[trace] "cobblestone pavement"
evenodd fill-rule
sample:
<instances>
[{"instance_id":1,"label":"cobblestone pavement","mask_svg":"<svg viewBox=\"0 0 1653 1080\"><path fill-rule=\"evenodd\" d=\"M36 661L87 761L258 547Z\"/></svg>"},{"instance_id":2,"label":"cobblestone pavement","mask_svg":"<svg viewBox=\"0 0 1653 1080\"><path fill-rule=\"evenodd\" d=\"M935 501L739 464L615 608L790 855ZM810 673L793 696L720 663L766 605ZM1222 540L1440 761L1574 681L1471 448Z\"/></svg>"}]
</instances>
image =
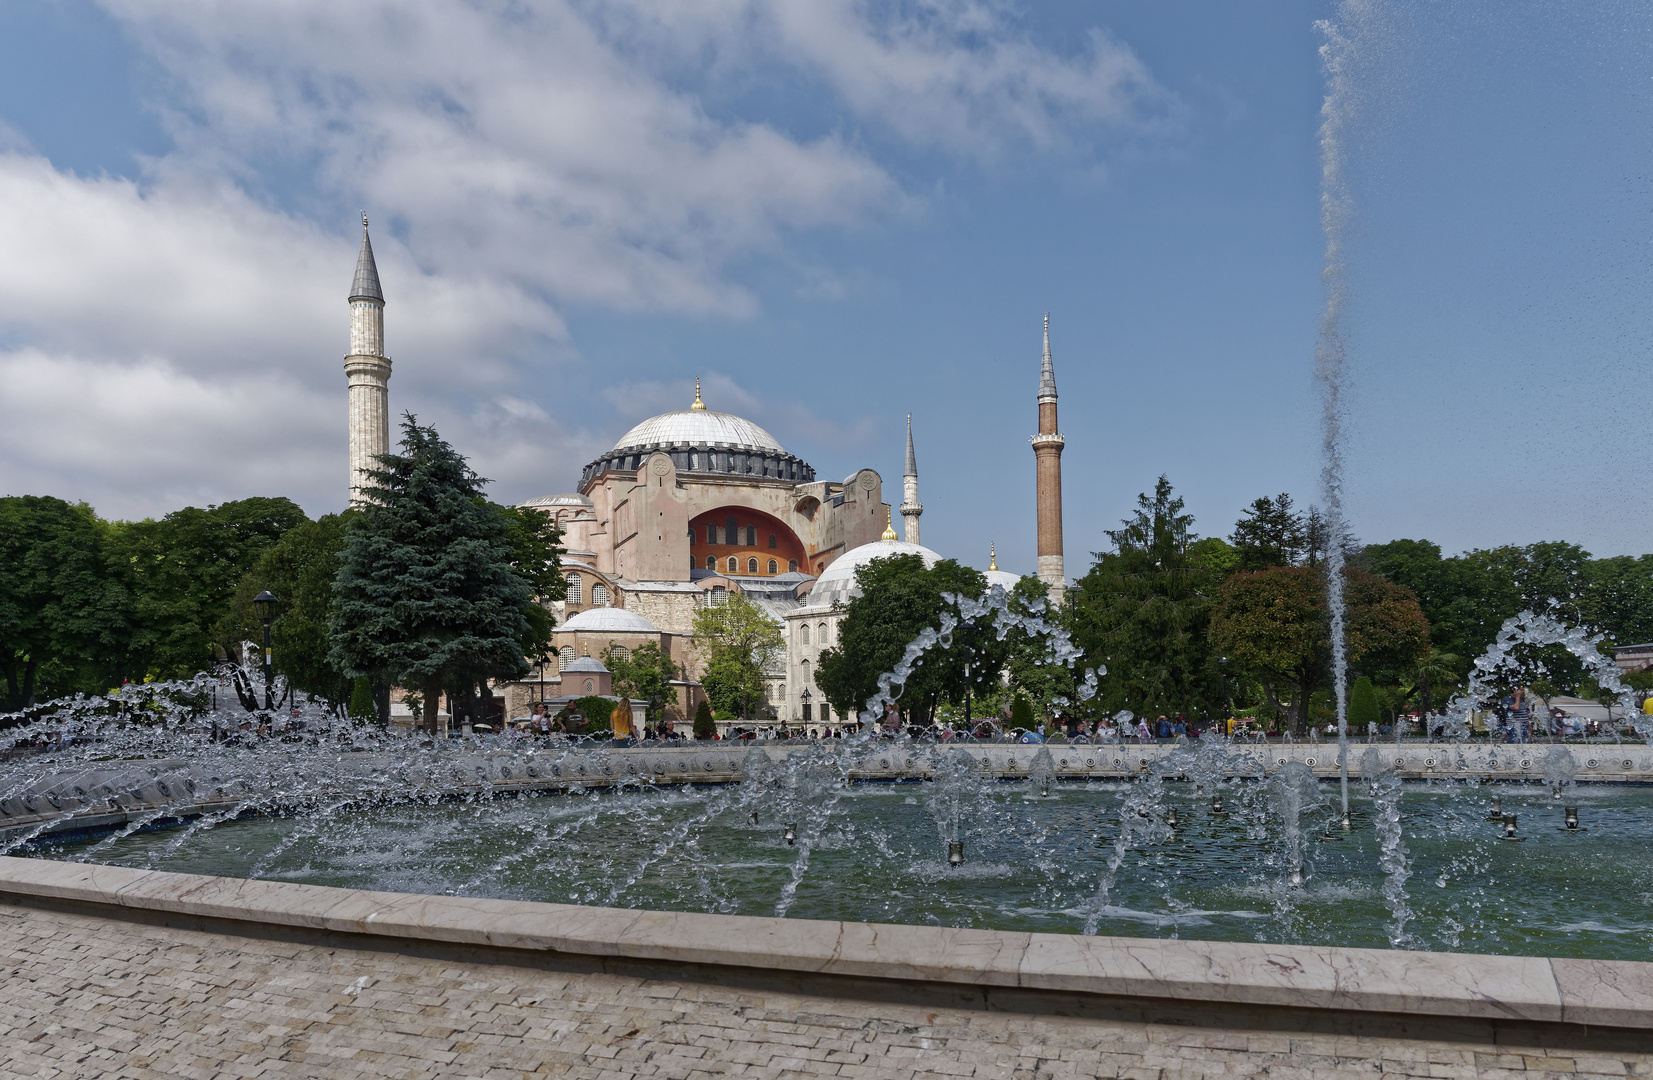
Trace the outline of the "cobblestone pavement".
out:
<instances>
[{"instance_id":1,"label":"cobblestone pavement","mask_svg":"<svg viewBox=\"0 0 1653 1080\"><path fill-rule=\"evenodd\" d=\"M1653 1055L1572 1053L1561 1057L1461 1044L1327 1035L1283 1035L878 1004L599 974L574 974L227 936L0 905L0 1075L7 1077L458 1077L701 1078L714 1076L892 1078L924 1076L1038 1079L1063 1077L1182 1078L1249 1075L1298 1078L1624 1076L1653 1074Z\"/></svg>"}]
</instances>

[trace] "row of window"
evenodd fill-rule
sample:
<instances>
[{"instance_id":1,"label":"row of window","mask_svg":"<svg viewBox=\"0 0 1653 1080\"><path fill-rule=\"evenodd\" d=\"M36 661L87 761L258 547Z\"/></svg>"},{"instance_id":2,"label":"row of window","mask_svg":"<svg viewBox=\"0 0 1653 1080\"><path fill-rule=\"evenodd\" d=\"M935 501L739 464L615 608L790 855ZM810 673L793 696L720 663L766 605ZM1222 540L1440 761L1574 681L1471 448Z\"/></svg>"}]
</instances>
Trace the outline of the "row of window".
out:
<instances>
[{"instance_id":1,"label":"row of window","mask_svg":"<svg viewBox=\"0 0 1653 1080\"><path fill-rule=\"evenodd\" d=\"M713 545L723 544L736 547L742 543L741 528L734 517L729 517L720 534L719 526L710 523L706 527L706 544ZM757 527L748 524L744 529L744 547L757 547ZM778 534L769 533L767 546L770 550L778 548ZM691 527L688 531L688 537L691 547L696 545L698 541L697 531Z\"/></svg>"},{"instance_id":2,"label":"row of window","mask_svg":"<svg viewBox=\"0 0 1653 1080\"><path fill-rule=\"evenodd\" d=\"M573 604L583 604L583 577L578 573L572 573L566 576L567 587L566 602ZM609 601L606 585L601 582L596 582L591 589L591 606L607 606Z\"/></svg>"},{"instance_id":3,"label":"row of window","mask_svg":"<svg viewBox=\"0 0 1653 1080\"><path fill-rule=\"evenodd\" d=\"M559 672L566 671L568 667L574 660L576 655L572 646L565 646L560 649L558 654L559 664ZM621 661L629 660L629 650L623 646L616 644L610 646L610 659Z\"/></svg>"},{"instance_id":4,"label":"row of window","mask_svg":"<svg viewBox=\"0 0 1653 1080\"><path fill-rule=\"evenodd\" d=\"M801 645L811 645L811 629L808 623L800 623L798 627L799 641ZM817 628L817 642L821 645L829 645L829 624L825 622L820 622Z\"/></svg>"},{"instance_id":5,"label":"row of window","mask_svg":"<svg viewBox=\"0 0 1653 1080\"><path fill-rule=\"evenodd\" d=\"M725 572L732 574L740 574L740 560L732 555L725 560ZM746 560L747 574L756 575L760 573L760 561L754 557ZM715 572L719 571L719 560L717 556L708 556L705 561L705 569ZM776 575L779 571L779 562L770 558L767 562L767 575ZM788 560L788 572L796 572L798 564L796 560ZM691 570L700 568L696 556L691 556L690 561Z\"/></svg>"}]
</instances>

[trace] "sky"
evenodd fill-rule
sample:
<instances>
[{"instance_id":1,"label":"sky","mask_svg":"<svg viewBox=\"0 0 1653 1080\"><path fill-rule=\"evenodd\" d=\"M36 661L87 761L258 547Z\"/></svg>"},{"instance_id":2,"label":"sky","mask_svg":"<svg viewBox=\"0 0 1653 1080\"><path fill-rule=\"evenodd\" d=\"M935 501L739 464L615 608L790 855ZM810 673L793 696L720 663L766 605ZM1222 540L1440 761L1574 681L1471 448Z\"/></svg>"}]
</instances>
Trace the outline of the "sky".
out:
<instances>
[{"instance_id":1,"label":"sky","mask_svg":"<svg viewBox=\"0 0 1653 1080\"><path fill-rule=\"evenodd\" d=\"M1042 318L1048 311L1061 403L1068 573L1077 576L1161 473L1169 477L1203 535L1226 535L1248 502L1284 490L1304 506L1318 501L1320 420L1313 360L1323 296L1319 137L1326 19L1350 41L1348 287L1347 514L1358 539L1430 538L1453 551L1560 538L1602 555L1653 552L1653 502L1642 493L1653 266L1652 11L1620 0L1048 1L667 0L339 3L316 0L7 0L0 26L0 492L89 501L104 517L133 518L255 495L289 495L315 516L345 504L347 295L365 210L385 292L391 407L435 425L508 502L573 489L581 469L639 420L690 403L699 376L709 406L755 420L828 479L873 467L898 494L907 413L914 419L926 546L982 568L991 541L1005 570L1034 570L1033 434Z\"/></svg>"}]
</instances>

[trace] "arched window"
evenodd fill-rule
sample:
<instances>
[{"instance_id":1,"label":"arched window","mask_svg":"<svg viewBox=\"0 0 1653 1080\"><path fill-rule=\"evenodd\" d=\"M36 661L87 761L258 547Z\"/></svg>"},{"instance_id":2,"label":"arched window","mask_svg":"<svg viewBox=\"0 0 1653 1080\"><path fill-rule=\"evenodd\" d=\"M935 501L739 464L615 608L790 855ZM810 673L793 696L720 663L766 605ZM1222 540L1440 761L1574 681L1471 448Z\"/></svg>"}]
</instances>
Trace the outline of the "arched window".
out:
<instances>
[{"instance_id":1,"label":"arched window","mask_svg":"<svg viewBox=\"0 0 1653 1080\"><path fill-rule=\"evenodd\" d=\"M748 559L747 564L747 570L748 574L755 575L759 573L759 563L757 558L753 557Z\"/></svg>"},{"instance_id":2,"label":"arched window","mask_svg":"<svg viewBox=\"0 0 1653 1080\"><path fill-rule=\"evenodd\" d=\"M564 646L559 652L559 672L565 670L572 663L575 658L575 652L572 646Z\"/></svg>"},{"instance_id":3,"label":"arched window","mask_svg":"<svg viewBox=\"0 0 1653 1080\"><path fill-rule=\"evenodd\" d=\"M614 644L609 648L609 659L622 662L629 660L629 651L625 646Z\"/></svg>"},{"instance_id":4,"label":"arched window","mask_svg":"<svg viewBox=\"0 0 1653 1080\"><path fill-rule=\"evenodd\" d=\"M706 560L706 569L715 572L717 569L717 558L714 556L709 556Z\"/></svg>"},{"instance_id":5,"label":"arched window","mask_svg":"<svg viewBox=\"0 0 1653 1080\"><path fill-rule=\"evenodd\" d=\"M756 527L749 524L746 528L746 546L751 547L755 547L757 542L756 539Z\"/></svg>"},{"instance_id":6,"label":"arched window","mask_svg":"<svg viewBox=\"0 0 1653 1080\"><path fill-rule=\"evenodd\" d=\"M798 569L798 564L796 560L788 560L788 573L796 573Z\"/></svg>"},{"instance_id":7,"label":"arched window","mask_svg":"<svg viewBox=\"0 0 1653 1080\"><path fill-rule=\"evenodd\" d=\"M800 644L808 646L811 642L810 626L806 623L800 625Z\"/></svg>"},{"instance_id":8,"label":"arched window","mask_svg":"<svg viewBox=\"0 0 1653 1080\"><path fill-rule=\"evenodd\" d=\"M693 570L698 569L698 562L696 557L691 553L690 560L690 569Z\"/></svg>"},{"instance_id":9,"label":"arched window","mask_svg":"<svg viewBox=\"0 0 1653 1080\"><path fill-rule=\"evenodd\" d=\"M568 603L578 604L582 603L582 576L577 573L567 574L567 590L566 599Z\"/></svg>"},{"instance_id":10,"label":"arched window","mask_svg":"<svg viewBox=\"0 0 1653 1080\"><path fill-rule=\"evenodd\" d=\"M709 603L714 607L723 605L727 598L727 591L724 587L719 585L712 588L709 595Z\"/></svg>"},{"instance_id":11,"label":"arched window","mask_svg":"<svg viewBox=\"0 0 1653 1080\"><path fill-rule=\"evenodd\" d=\"M767 565L767 573L770 575L775 575L778 571L778 562L774 559L769 559Z\"/></svg>"},{"instance_id":12,"label":"arched window","mask_svg":"<svg viewBox=\"0 0 1653 1080\"><path fill-rule=\"evenodd\" d=\"M768 537L768 549L776 549L778 545L777 542L777 535L772 533Z\"/></svg>"},{"instance_id":13,"label":"arched window","mask_svg":"<svg viewBox=\"0 0 1653 1080\"><path fill-rule=\"evenodd\" d=\"M597 583L592 586L591 595L592 605L598 607L607 606L608 602L608 596L606 586L601 583Z\"/></svg>"},{"instance_id":14,"label":"arched window","mask_svg":"<svg viewBox=\"0 0 1653 1080\"><path fill-rule=\"evenodd\" d=\"M594 680L590 679L586 679L584 682L584 690L587 695L593 694L595 687Z\"/></svg>"},{"instance_id":15,"label":"arched window","mask_svg":"<svg viewBox=\"0 0 1653 1080\"><path fill-rule=\"evenodd\" d=\"M828 624L822 621L817 627L818 641L821 645L825 645L829 642Z\"/></svg>"},{"instance_id":16,"label":"arched window","mask_svg":"<svg viewBox=\"0 0 1653 1080\"><path fill-rule=\"evenodd\" d=\"M730 556L727 560L727 573L734 574L738 573L739 567L739 562L737 557Z\"/></svg>"},{"instance_id":17,"label":"arched window","mask_svg":"<svg viewBox=\"0 0 1653 1080\"><path fill-rule=\"evenodd\" d=\"M731 516L726 518L725 531L725 543L731 546L739 544L739 531L737 521L735 517Z\"/></svg>"},{"instance_id":18,"label":"arched window","mask_svg":"<svg viewBox=\"0 0 1653 1080\"><path fill-rule=\"evenodd\" d=\"M719 542L718 537L717 526L713 524L706 525L707 535L707 543L710 545L715 545Z\"/></svg>"},{"instance_id":19,"label":"arched window","mask_svg":"<svg viewBox=\"0 0 1653 1080\"><path fill-rule=\"evenodd\" d=\"M693 548L696 544L697 540L695 530L691 528L688 532L689 545Z\"/></svg>"}]
</instances>

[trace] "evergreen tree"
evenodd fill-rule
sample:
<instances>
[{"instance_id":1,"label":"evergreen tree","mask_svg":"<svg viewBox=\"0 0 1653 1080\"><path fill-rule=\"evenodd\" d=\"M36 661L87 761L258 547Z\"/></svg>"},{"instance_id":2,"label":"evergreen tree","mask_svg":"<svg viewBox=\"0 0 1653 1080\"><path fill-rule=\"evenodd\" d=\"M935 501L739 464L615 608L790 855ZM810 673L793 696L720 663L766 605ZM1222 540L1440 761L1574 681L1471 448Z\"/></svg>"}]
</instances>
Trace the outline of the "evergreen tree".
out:
<instances>
[{"instance_id":1,"label":"evergreen tree","mask_svg":"<svg viewBox=\"0 0 1653 1080\"><path fill-rule=\"evenodd\" d=\"M1162 475L1152 497L1140 494L1137 514L1108 534L1116 551L1098 554L1091 570L1078 582L1070 600L1075 641L1086 652L1085 664L1108 669L1099 686L1098 705L1108 711L1201 715L1221 704L1221 682L1206 634L1216 576L1191 552L1193 516L1183 513L1184 501L1173 495L1171 483Z\"/></svg>"},{"instance_id":2,"label":"evergreen tree","mask_svg":"<svg viewBox=\"0 0 1653 1080\"><path fill-rule=\"evenodd\" d=\"M433 428L421 427L412 415L404 417L401 453L383 455L363 496L367 500L351 520L336 582L337 606L329 623L334 643L328 660L350 677L366 676L417 687L422 692L425 727L435 733L439 696L444 688L471 688L491 678L519 678L529 670L522 646L530 637L531 589L514 568L511 538L502 515L482 497L482 481Z\"/></svg>"},{"instance_id":3,"label":"evergreen tree","mask_svg":"<svg viewBox=\"0 0 1653 1080\"><path fill-rule=\"evenodd\" d=\"M371 680L365 677L358 677L353 681L348 710L349 715L353 720L369 722L373 722L379 719Z\"/></svg>"},{"instance_id":4,"label":"evergreen tree","mask_svg":"<svg viewBox=\"0 0 1653 1080\"><path fill-rule=\"evenodd\" d=\"M693 719L692 732L695 739L700 740L712 739L716 733L716 724L711 706L707 700L702 699L697 706Z\"/></svg>"},{"instance_id":5,"label":"evergreen tree","mask_svg":"<svg viewBox=\"0 0 1653 1080\"><path fill-rule=\"evenodd\" d=\"M1370 730L1375 730L1375 726L1380 720L1381 714L1377 694L1372 681L1369 677L1362 675L1350 685L1346 717L1349 733L1354 734L1365 734Z\"/></svg>"},{"instance_id":6,"label":"evergreen tree","mask_svg":"<svg viewBox=\"0 0 1653 1080\"><path fill-rule=\"evenodd\" d=\"M1022 730L1031 731L1037 727L1037 721L1030 703L1024 695L1018 692L1014 695L1011 708L1010 725L1012 730Z\"/></svg>"},{"instance_id":7,"label":"evergreen tree","mask_svg":"<svg viewBox=\"0 0 1653 1080\"><path fill-rule=\"evenodd\" d=\"M1238 556L1234 571L1245 572L1300 564L1305 554L1308 541L1303 517L1294 511L1290 494L1282 493L1272 499L1259 497L1245 510L1229 539Z\"/></svg>"}]
</instances>

